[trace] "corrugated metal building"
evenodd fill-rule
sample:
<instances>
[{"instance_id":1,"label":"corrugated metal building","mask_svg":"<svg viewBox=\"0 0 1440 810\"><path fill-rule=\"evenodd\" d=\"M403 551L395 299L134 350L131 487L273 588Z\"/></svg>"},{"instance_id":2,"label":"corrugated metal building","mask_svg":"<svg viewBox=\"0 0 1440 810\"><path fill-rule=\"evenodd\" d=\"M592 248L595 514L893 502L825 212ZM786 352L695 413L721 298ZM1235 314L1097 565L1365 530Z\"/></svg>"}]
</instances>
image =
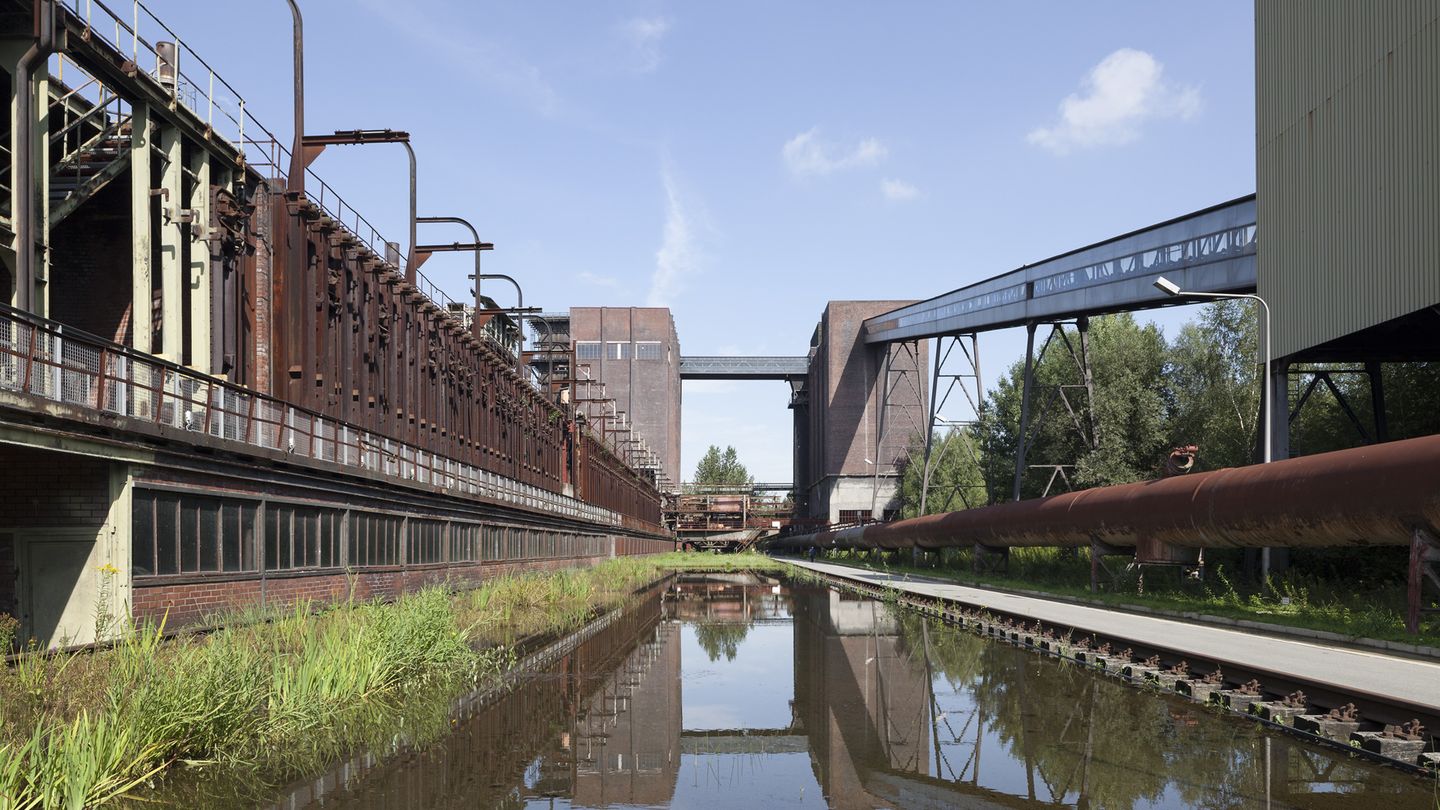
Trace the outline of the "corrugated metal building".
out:
<instances>
[{"instance_id":1,"label":"corrugated metal building","mask_svg":"<svg viewBox=\"0 0 1440 810\"><path fill-rule=\"evenodd\" d=\"M1296 361L1440 359L1440 267L1440 0L1388 0L1378 3L1349 0L1256 0L1258 226L1260 237L1258 288L1275 313L1274 355Z\"/></svg>"}]
</instances>

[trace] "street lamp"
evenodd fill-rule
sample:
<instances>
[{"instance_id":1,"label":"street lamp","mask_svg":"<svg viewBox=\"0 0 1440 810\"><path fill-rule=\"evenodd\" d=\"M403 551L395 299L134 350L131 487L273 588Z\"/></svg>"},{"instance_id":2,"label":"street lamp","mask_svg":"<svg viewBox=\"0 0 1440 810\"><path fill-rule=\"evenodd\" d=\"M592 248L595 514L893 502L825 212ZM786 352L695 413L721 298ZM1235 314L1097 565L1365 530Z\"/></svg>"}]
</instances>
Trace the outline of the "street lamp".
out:
<instances>
[{"instance_id":1,"label":"street lamp","mask_svg":"<svg viewBox=\"0 0 1440 810\"><path fill-rule=\"evenodd\" d=\"M1156 288L1170 296L1209 299L1250 299L1258 302L1263 312L1262 325L1262 355L1263 359L1262 384L1263 437L1262 442L1263 463L1270 463L1272 459L1272 428L1271 383L1270 379L1271 355L1270 330L1271 314L1267 303L1258 294L1197 292L1182 290L1178 285L1162 276L1158 276L1153 283ZM1262 579L1268 583L1270 568L1270 547L1264 547L1261 551Z\"/></svg>"},{"instance_id":2,"label":"street lamp","mask_svg":"<svg viewBox=\"0 0 1440 810\"><path fill-rule=\"evenodd\" d=\"M390 129L365 129L335 131L332 135L306 135L300 140L303 153L302 169L310 164L323 150L326 145L361 145L373 143L400 143L406 148L409 161L409 232L408 255L405 270L405 281L415 287L417 274L416 249L417 205L416 178L417 173L415 153L409 139L409 133Z\"/></svg>"}]
</instances>

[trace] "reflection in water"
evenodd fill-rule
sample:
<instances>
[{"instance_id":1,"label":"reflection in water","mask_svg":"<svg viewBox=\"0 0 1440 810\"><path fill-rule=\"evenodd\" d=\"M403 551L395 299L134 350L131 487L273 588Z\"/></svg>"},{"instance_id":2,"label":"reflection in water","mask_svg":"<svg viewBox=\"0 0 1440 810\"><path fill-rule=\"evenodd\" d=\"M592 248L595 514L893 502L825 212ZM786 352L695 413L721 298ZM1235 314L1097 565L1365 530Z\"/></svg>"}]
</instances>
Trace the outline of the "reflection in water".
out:
<instances>
[{"instance_id":1,"label":"reflection in water","mask_svg":"<svg viewBox=\"0 0 1440 810\"><path fill-rule=\"evenodd\" d=\"M562 659L458 724L453 734L439 743L380 762L356 762L288 791L276 806L341 808L670 806L677 807L1007 807L1049 805L1115 808L1184 807L1431 807L1433 800L1426 781L1276 735L1174 698L1146 694L1078 668L941 626L873 601L822 588L787 586L749 574L682 578L632 609Z\"/></svg>"}]
</instances>

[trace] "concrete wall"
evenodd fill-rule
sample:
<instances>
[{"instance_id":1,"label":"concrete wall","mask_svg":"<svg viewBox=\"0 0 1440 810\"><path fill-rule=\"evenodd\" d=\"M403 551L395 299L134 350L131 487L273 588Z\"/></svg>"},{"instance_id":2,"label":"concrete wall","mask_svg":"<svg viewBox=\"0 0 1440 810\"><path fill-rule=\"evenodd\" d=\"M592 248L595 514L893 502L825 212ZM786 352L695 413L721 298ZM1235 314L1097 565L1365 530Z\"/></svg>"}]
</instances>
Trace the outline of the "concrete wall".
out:
<instances>
[{"instance_id":1,"label":"concrete wall","mask_svg":"<svg viewBox=\"0 0 1440 810\"><path fill-rule=\"evenodd\" d=\"M1257 266L1259 291L1274 310L1274 355L1285 356L1440 303L1440 93L1440 0L1397 0L1381 3L1357 3L1340 0L1265 0L1256 3L1258 227L1262 243Z\"/></svg>"},{"instance_id":2,"label":"concrete wall","mask_svg":"<svg viewBox=\"0 0 1440 810\"><path fill-rule=\"evenodd\" d=\"M680 347L672 315L667 308L576 307L570 310L572 340L577 344L577 367L590 366L591 378L604 381L607 395L614 398L619 409L627 412L632 426L661 460L662 470L674 483L682 480L680 435L682 398L679 374ZM578 346L582 343L600 343L601 359L580 359ZM640 343L658 344L658 359L639 359ZM625 358L616 359L615 344L623 344Z\"/></svg>"}]
</instances>

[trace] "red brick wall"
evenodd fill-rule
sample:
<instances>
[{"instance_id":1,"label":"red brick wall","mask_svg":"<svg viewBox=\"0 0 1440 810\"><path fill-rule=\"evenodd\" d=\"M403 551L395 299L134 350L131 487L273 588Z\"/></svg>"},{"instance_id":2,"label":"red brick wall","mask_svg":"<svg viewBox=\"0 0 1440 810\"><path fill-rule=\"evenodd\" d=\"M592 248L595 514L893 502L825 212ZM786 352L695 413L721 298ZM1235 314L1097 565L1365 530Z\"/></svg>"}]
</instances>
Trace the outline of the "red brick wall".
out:
<instances>
[{"instance_id":1,"label":"red brick wall","mask_svg":"<svg viewBox=\"0 0 1440 810\"><path fill-rule=\"evenodd\" d=\"M448 582L461 586L478 584L485 579L509 573L531 572L592 565L605 559L601 557L577 557L511 562L473 563L450 566L444 564L406 569L397 568L353 573L348 577L342 572L267 574L263 582L259 577L198 579L194 577L178 578L153 578L137 581L132 591L132 613L137 620L164 621L169 629L200 623L225 612L261 603L270 606L288 606L302 600L333 602L346 598L353 584L356 599L391 599L403 593L418 590L426 585Z\"/></svg>"},{"instance_id":2,"label":"red brick wall","mask_svg":"<svg viewBox=\"0 0 1440 810\"><path fill-rule=\"evenodd\" d=\"M100 527L108 514L110 504L108 462L75 455L69 455L9 445L0 445L0 514L0 529L16 527L41 528Z\"/></svg>"}]
</instances>

